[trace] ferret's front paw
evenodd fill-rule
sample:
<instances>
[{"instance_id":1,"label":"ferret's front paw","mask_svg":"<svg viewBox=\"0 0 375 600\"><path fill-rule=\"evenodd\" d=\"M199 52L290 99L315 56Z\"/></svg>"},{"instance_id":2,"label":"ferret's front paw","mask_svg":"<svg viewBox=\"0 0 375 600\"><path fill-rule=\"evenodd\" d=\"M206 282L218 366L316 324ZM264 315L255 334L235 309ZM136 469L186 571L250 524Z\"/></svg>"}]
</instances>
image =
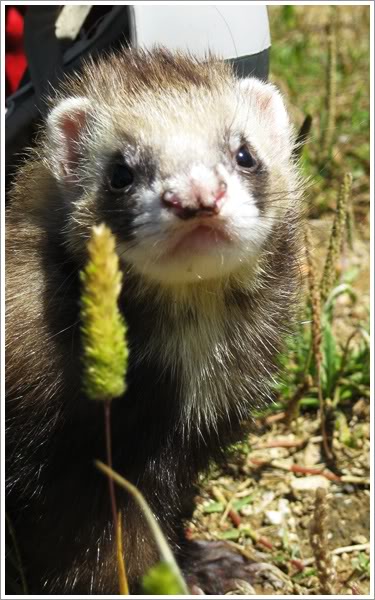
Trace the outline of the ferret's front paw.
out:
<instances>
[{"instance_id":1,"label":"ferret's front paw","mask_svg":"<svg viewBox=\"0 0 375 600\"><path fill-rule=\"evenodd\" d=\"M254 595L266 589L270 592L274 591L285 594L291 593L289 582L283 573L275 566L267 563L248 560L231 545L227 542L215 541L193 541L188 544L186 557L183 565L186 580L192 594L220 595L231 593L246 595Z\"/></svg>"}]
</instances>

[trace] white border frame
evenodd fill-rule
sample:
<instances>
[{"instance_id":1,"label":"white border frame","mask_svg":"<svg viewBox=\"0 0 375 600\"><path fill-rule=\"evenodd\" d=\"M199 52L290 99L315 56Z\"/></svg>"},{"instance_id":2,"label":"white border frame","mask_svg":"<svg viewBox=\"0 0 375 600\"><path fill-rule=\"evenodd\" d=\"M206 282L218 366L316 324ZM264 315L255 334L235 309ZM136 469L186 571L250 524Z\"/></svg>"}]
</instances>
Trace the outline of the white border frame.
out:
<instances>
[{"instance_id":1,"label":"white border frame","mask_svg":"<svg viewBox=\"0 0 375 600\"><path fill-rule=\"evenodd\" d=\"M371 113L370 128L370 209L371 232L370 253L370 312L371 358L371 392L370 403L374 400L373 386L374 334L374 267L374 178L374 99L374 5L373 1L352 1L334 0L330 2L322 1L308 1L283 0L272 2L234 2L210 1L198 3L206 5L273 5L305 5L309 6L334 5L370 5L370 109ZM5 529L4 525L5 515L4 484L5 479L4 468L4 454L5 450L4 437L4 402L5 394L4 371L4 330L5 326L4 311L4 294L5 284L4 277L5 257L4 242L5 220L4 210L5 202L5 162L1 160L1 300L1 394L1 533L1 548L5 549ZM47 2L10 0L1 2L1 35L5 24L5 5L52 5L75 4L71 1L57 0ZM370 470L371 488L370 538L371 548L375 546L374 531L374 463L372 454ZM1 72L1 156L5 155L5 135L4 130L5 106L4 66ZM94 595L90 596L56 595L29 595L22 598L39 599L47 599L51 598L71 600L73 598L119 598L119 595ZM1 578L0 599L20 599L14 595L5 595L4 570L4 552L1 552ZM374 599L374 568L375 552L371 552L372 574L369 595L359 595L355 598ZM146 5L167 5L171 3L164 1L154 2L120 2L115 0L109 3L113 5L139 4ZM1 65L5 65L5 34L1 36ZM374 434L374 417L372 413L370 423L371 446L373 452ZM78 0L79 4L87 4L100 5L104 2ZM172 3L183 5L196 5L198 2L185 1ZM277 595L279 599L295 598L295 596ZM318 596L307 595L302 598L310 598L315 600ZM267 596L251 596L251 598L260 598L264 600ZM340 595L335 598L345 598L348 596ZM164 598L164 596L152 596L152 598ZM247 596L235 596L239 598L250 598ZM334 596L319 596L329 599ZM146 598L150 596L136 596L140 598ZM228 596L216 596L224 599ZM181 599L187 596L176 596Z\"/></svg>"}]
</instances>

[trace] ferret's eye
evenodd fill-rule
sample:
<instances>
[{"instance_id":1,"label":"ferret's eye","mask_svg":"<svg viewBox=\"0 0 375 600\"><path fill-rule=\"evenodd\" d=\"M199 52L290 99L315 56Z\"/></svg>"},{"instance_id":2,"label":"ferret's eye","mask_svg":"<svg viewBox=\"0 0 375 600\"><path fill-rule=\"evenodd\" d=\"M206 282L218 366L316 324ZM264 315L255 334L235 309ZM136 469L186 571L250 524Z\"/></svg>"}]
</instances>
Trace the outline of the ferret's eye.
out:
<instances>
[{"instance_id":1,"label":"ferret's eye","mask_svg":"<svg viewBox=\"0 0 375 600\"><path fill-rule=\"evenodd\" d=\"M257 165L257 162L248 149L246 145L242 145L239 149L236 154L236 161L239 166L246 169L255 169Z\"/></svg>"},{"instance_id":2,"label":"ferret's eye","mask_svg":"<svg viewBox=\"0 0 375 600\"><path fill-rule=\"evenodd\" d=\"M133 183L134 177L132 170L125 164L116 164L113 169L110 178L110 187L112 191L121 191L128 187Z\"/></svg>"}]
</instances>

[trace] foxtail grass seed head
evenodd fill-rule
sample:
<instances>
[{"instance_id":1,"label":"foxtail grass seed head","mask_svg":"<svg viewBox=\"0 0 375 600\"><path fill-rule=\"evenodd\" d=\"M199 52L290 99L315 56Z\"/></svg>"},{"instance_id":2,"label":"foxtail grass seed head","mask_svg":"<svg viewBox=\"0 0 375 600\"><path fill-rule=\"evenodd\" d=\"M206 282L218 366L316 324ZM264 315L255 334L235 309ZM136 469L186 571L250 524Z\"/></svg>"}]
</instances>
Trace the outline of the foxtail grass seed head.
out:
<instances>
[{"instance_id":1,"label":"foxtail grass seed head","mask_svg":"<svg viewBox=\"0 0 375 600\"><path fill-rule=\"evenodd\" d=\"M332 227L328 250L321 282L321 296L322 302L325 302L335 281L336 273L336 264L341 252L342 248L347 219L349 199L351 194L352 178L351 173L346 173L341 184L337 199L336 211Z\"/></svg>"},{"instance_id":2,"label":"foxtail grass seed head","mask_svg":"<svg viewBox=\"0 0 375 600\"><path fill-rule=\"evenodd\" d=\"M309 228L305 225L305 245L308 273L308 280L312 317L311 329L312 333L312 351L316 367L316 380L318 391L320 410L321 429L323 441L324 452L328 458L332 458L332 454L328 440L326 425L326 415L327 411L326 400L323 396L322 384L321 380L322 360L321 339L322 339L321 316L321 301L316 268L312 253L312 242Z\"/></svg>"},{"instance_id":3,"label":"foxtail grass seed head","mask_svg":"<svg viewBox=\"0 0 375 600\"><path fill-rule=\"evenodd\" d=\"M119 260L115 250L115 239L110 230L103 224L93 228L92 237L88 244L88 262L84 270L80 273L83 288L81 298L81 328L83 339L83 351L84 371L83 380L85 392L91 400L108 400L122 395L125 391L125 378L128 356L128 350L126 340L126 325L118 307L118 298L121 290L122 276L119 266Z\"/></svg>"},{"instance_id":4,"label":"foxtail grass seed head","mask_svg":"<svg viewBox=\"0 0 375 600\"><path fill-rule=\"evenodd\" d=\"M337 79L337 61L336 18L337 14L336 7L332 7L330 22L327 27L328 51L327 77L326 88L326 98L327 114L325 128L323 132L323 137L321 147L322 155L327 161L331 157L334 140L336 119Z\"/></svg>"},{"instance_id":5,"label":"foxtail grass seed head","mask_svg":"<svg viewBox=\"0 0 375 600\"><path fill-rule=\"evenodd\" d=\"M321 310L320 295L319 291L317 269L312 254L312 243L310 229L306 224L305 231L305 246L308 274L308 283L312 315L312 347L316 365L319 371L321 360Z\"/></svg>"},{"instance_id":6,"label":"foxtail grass seed head","mask_svg":"<svg viewBox=\"0 0 375 600\"><path fill-rule=\"evenodd\" d=\"M331 553L328 548L327 530L328 518L328 506L326 492L323 488L318 488L316 492L314 512L312 520L310 524L310 542L313 552L317 569L320 588L320 594L335 595L335 582L337 575L333 566Z\"/></svg>"}]
</instances>

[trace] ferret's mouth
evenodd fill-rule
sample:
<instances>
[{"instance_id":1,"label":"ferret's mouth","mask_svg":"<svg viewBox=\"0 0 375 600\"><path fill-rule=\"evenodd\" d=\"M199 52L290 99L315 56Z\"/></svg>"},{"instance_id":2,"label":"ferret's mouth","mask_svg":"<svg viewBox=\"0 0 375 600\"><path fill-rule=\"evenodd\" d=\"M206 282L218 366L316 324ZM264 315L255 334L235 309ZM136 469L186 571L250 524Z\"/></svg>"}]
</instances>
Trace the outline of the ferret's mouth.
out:
<instances>
[{"instance_id":1,"label":"ferret's mouth","mask_svg":"<svg viewBox=\"0 0 375 600\"><path fill-rule=\"evenodd\" d=\"M200 223L182 234L176 243L174 240L169 251L174 256L190 256L193 254L200 254L212 251L213 250L222 248L225 245L231 244L232 239L226 230L221 227L210 225L211 224Z\"/></svg>"},{"instance_id":2,"label":"ferret's mouth","mask_svg":"<svg viewBox=\"0 0 375 600\"><path fill-rule=\"evenodd\" d=\"M203 280L214 279L225 276L237 269L242 260L238 257L241 251L240 240L225 219L200 219L196 218L194 223L179 223L174 227L164 229L156 238L156 244L149 243L147 239L144 244L128 249L126 255L128 260L138 271L156 281L171 285L199 282Z\"/></svg>"}]
</instances>

